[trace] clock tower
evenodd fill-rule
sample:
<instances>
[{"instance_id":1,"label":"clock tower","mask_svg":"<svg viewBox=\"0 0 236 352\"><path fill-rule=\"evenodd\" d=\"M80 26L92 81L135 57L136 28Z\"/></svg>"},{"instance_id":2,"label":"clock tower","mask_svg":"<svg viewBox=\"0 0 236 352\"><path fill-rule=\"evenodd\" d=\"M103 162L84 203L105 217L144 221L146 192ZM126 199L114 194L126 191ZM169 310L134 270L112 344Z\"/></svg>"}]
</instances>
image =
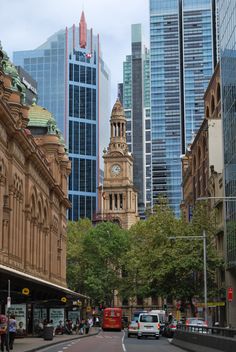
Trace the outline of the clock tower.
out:
<instances>
[{"instance_id":1,"label":"clock tower","mask_svg":"<svg viewBox=\"0 0 236 352\"><path fill-rule=\"evenodd\" d=\"M102 220L109 220L119 223L122 228L128 229L139 220L137 203L138 205L138 196L133 184L133 155L129 152L126 140L126 120L123 108L118 98L112 110L110 122L110 142L108 148L104 150L103 154L104 164L104 179L103 186L99 186L100 202L100 216Z\"/></svg>"}]
</instances>

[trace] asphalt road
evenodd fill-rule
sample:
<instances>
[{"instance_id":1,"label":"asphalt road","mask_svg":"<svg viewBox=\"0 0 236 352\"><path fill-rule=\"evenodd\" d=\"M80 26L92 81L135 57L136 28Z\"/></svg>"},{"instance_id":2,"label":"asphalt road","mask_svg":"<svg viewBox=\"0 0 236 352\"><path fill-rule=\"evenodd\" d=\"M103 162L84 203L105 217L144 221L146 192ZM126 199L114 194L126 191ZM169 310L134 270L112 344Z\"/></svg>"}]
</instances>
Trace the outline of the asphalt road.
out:
<instances>
[{"instance_id":1,"label":"asphalt road","mask_svg":"<svg viewBox=\"0 0 236 352\"><path fill-rule=\"evenodd\" d=\"M91 337L76 340L72 341L68 341L59 345L53 346L40 351L47 352L112 352L167 352L183 352L185 351L174 346L169 343L168 339L162 337L158 340L151 338L138 339L135 337L127 338L127 333L123 332L105 332L101 331L99 334Z\"/></svg>"}]
</instances>

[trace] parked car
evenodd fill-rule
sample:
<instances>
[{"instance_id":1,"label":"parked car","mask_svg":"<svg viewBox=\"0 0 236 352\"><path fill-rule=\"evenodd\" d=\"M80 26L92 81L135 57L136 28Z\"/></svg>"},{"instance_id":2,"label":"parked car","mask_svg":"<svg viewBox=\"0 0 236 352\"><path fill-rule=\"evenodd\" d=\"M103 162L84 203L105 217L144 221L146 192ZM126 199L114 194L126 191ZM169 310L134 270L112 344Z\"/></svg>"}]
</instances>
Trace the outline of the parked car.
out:
<instances>
[{"instance_id":1,"label":"parked car","mask_svg":"<svg viewBox=\"0 0 236 352\"><path fill-rule=\"evenodd\" d=\"M205 329L206 327L207 329L208 325L206 321L203 320L205 319L193 317L191 318L187 318L185 324L187 328L188 326L188 331L204 333L207 333L208 331L209 330Z\"/></svg>"},{"instance_id":2,"label":"parked car","mask_svg":"<svg viewBox=\"0 0 236 352\"><path fill-rule=\"evenodd\" d=\"M139 315L138 324L138 332L137 336L140 340L143 336L149 337L147 336L152 336L156 338L157 339L159 339L160 335L160 322L158 314L150 313L144 313L146 314L141 314Z\"/></svg>"},{"instance_id":3,"label":"parked car","mask_svg":"<svg viewBox=\"0 0 236 352\"><path fill-rule=\"evenodd\" d=\"M163 335L169 338L172 338L177 328L178 322L177 320L173 319L171 322L166 325L164 330Z\"/></svg>"},{"instance_id":4,"label":"parked car","mask_svg":"<svg viewBox=\"0 0 236 352\"><path fill-rule=\"evenodd\" d=\"M138 332L138 322L136 321L131 321L128 326L128 338L133 335L133 336L137 336Z\"/></svg>"}]
</instances>

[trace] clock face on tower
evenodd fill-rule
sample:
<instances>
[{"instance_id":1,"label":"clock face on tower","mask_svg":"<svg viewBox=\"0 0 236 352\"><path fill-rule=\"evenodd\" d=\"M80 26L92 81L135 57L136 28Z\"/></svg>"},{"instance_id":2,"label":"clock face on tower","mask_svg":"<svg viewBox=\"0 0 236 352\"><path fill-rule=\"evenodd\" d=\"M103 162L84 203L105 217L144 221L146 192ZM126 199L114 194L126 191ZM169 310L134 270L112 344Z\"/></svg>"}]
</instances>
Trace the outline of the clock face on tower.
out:
<instances>
[{"instance_id":1,"label":"clock face on tower","mask_svg":"<svg viewBox=\"0 0 236 352\"><path fill-rule=\"evenodd\" d=\"M121 170L121 168L119 164L116 164L112 166L111 171L114 176L116 176L120 174Z\"/></svg>"}]
</instances>

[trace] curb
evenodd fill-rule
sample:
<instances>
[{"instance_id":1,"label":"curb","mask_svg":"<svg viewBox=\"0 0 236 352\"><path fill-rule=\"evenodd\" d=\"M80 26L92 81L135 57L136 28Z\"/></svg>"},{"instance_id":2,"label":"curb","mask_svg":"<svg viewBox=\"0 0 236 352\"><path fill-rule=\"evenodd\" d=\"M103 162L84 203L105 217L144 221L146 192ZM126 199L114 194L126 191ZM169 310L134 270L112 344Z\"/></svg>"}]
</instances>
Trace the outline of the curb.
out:
<instances>
[{"instance_id":1,"label":"curb","mask_svg":"<svg viewBox=\"0 0 236 352\"><path fill-rule=\"evenodd\" d=\"M101 332L100 331L99 329L97 332L86 335L83 336L83 335L75 337L73 337L70 339L66 339L62 341L57 341L43 345L44 346L39 346L35 348L31 349L30 349L24 352L33 352L45 349L51 346L53 346L64 343L68 341L71 341L83 338L85 338L97 335Z\"/></svg>"}]
</instances>

